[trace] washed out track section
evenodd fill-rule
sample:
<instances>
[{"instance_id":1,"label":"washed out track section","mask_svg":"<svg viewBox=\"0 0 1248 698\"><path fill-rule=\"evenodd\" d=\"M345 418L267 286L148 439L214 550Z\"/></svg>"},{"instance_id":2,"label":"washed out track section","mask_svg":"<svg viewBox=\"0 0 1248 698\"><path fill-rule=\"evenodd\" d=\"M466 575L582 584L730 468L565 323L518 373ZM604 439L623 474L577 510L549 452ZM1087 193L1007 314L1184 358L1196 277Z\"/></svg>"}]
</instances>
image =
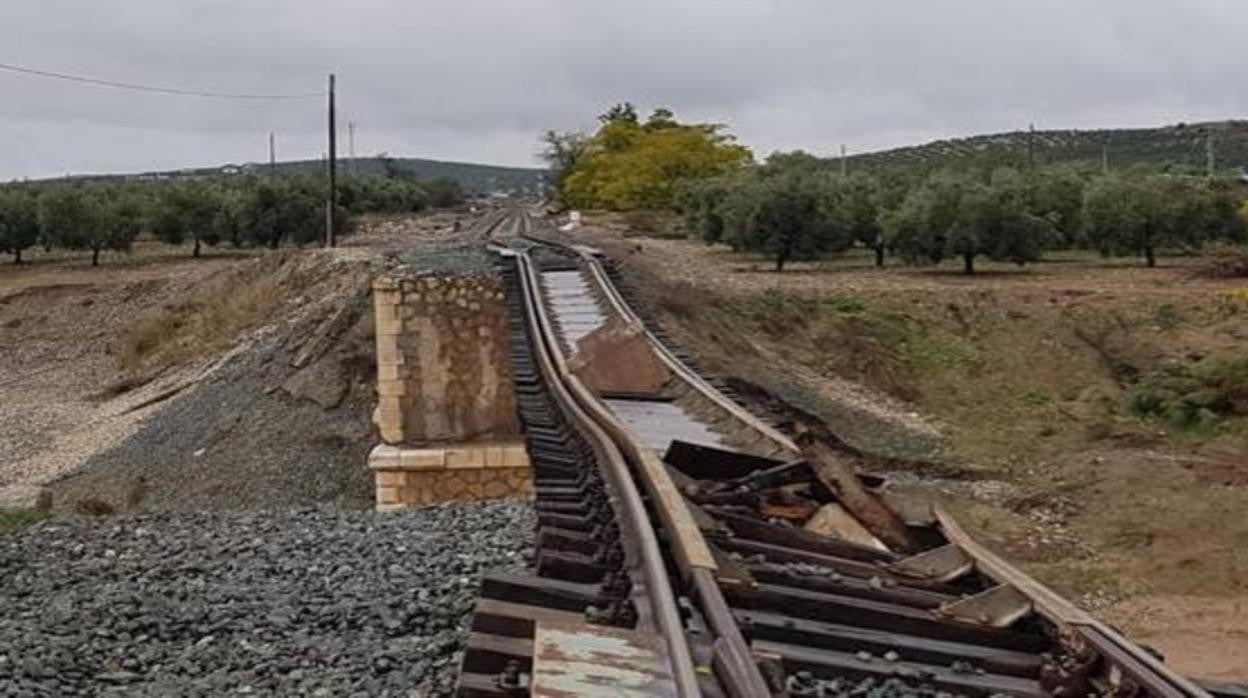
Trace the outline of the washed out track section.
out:
<instances>
[{"instance_id":1,"label":"washed out track section","mask_svg":"<svg viewBox=\"0 0 1248 698\"><path fill-rule=\"evenodd\" d=\"M634 532L649 531L661 540L670 593L678 598L684 641L669 635L653 651L688 650L688 659L661 658L672 673L692 662L697 685L665 686L672 695L1017 695L1200 696L1205 691L1169 671L1155 658L1027 577L973 541L947 513L929 505L895 510L906 540L886 545L851 514L844 486L829 474L837 455L798 445L770 423L751 414L651 332L647 340L673 376L656 394L594 395L566 367L590 312L639 329L642 324L593 250L549 243L533 234L526 214L508 228L526 240L493 241L504 257L512 315L513 361L527 438L538 470L538 577L486 580L459 687L467 695L546 695L533 683L550 674L565 676L567 654L592 653L592 632L580 644L557 643L553 665L541 628L597 623L654 634L662 602L641 603L656 578L636 575ZM646 516L621 521L619 490L602 477L601 447L583 449L585 432L607 432L645 496ZM860 487L883 497L886 482L859 474ZM568 409L589 413L593 420L559 418ZM575 400L549 401L559 391L575 394ZM830 523L811 526L825 512ZM640 407L647 417L628 419ZM666 420L655 406L669 406Z\"/></svg>"},{"instance_id":2,"label":"washed out track section","mask_svg":"<svg viewBox=\"0 0 1248 698\"><path fill-rule=\"evenodd\" d=\"M61 696L130 695L171 696L265 695L374 696L442 695L451 693L468 620L484 569L523 571L532 550L533 513L525 503L438 506L385 515L317 509L245 513L171 513L103 520L50 520L20 534L0 537L0 696Z\"/></svg>"},{"instance_id":3,"label":"washed out track section","mask_svg":"<svg viewBox=\"0 0 1248 698\"><path fill-rule=\"evenodd\" d=\"M635 648L638 654L653 654L662 623L675 621L674 608L656 608L651 593L671 593L650 583L658 561L647 571L646 555L654 553L654 542L631 530L641 507L629 511L627 501L641 504L634 493L621 490L619 478L613 480L603 461L602 442L590 443L576 422L582 419L565 395L549 384L544 374L554 368L538 361L544 354L524 301L526 292L519 265L504 259L501 264L508 302L511 367L520 418L534 472L537 519L535 575L491 574L483 582L461 671L458 691L461 696L528 695L543 641L561 635L582 642L628 647L646 637L646 644ZM652 671L614 677L648 693L670 693L677 678L665 667L651 667ZM647 637L629 631L647 629Z\"/></svg>"}]
</instances>

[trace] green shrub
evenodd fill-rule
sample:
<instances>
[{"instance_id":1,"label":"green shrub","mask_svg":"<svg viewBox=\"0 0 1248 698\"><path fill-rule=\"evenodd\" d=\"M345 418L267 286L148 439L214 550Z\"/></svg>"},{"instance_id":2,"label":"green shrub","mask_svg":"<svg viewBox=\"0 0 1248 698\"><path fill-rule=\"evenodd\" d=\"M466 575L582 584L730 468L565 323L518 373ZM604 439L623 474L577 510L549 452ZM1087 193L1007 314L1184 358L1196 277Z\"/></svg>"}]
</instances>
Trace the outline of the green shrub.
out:
<instances>
[{"instance_id":1,"label":"green shrub","mask_svg":"<svg viewBox=\"0 0 1248 698\"><path fill-rule=\"evenodd\" d=\"M1197 362L1166 365L1147 373L1128 392L1127 399L1129 408L1138 415L1163 419L1178 427L1194 427L1209 426L1225 418L1248 416L1248 353L1228 356L1210 357Z\"/></svg>"},{"instance_id":2,"label":"green shrub","mask_svg":"<svg viewBox=\"0 0 1248 698\"><path fill-rule=\"evenodd\" d=\"M1172 303L1165 303L1158 307L1154 313L1154 321L1156 325L1162 329L1167 331L1175 329L1181 324L1182 320L1181 316L1177 308Z\"/></svg>"}]
</instances>

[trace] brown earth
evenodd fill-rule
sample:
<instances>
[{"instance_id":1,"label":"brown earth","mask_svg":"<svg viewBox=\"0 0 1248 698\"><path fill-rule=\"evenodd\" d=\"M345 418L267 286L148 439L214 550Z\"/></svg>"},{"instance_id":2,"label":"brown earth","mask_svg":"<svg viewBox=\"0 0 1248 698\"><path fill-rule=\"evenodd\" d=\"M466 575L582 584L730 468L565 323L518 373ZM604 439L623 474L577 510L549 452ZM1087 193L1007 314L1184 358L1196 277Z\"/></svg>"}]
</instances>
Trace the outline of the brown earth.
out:
<instances>
[{"instance_id":1,"label":"brown earth","mask_svg":"<svg viewBox=\"0 0 1248 698\"><path fill-rule=\"evenodd\" d=\"M642 236L620 216L591 216L579 235L618 259L659 322L708 368L761 395L771 395L826 419L839 436L857 447L890 458L880 461L901 482L917 479L952 505L976 534L1044 581L1164 653L1180 671L1209 678L1248 680L1248 622L1248 426L1232 418L1212 429L1182 429L1131 414L1125 406L1126 376L1160 365L1242 350L1248 337L1248 278L1203 278L1198 272L1208 261L1198 257L1163 258L1156 270L1134 259L1104 259L1084 253L1057 253L1030 267L976 262L981 273L966 278L958 269L891 266L879 271L865 252L775 272L768 260L689 240Z\"/></svg>"},{"instance_id":2,"label":"brown earth","mask_svg":"<svg viewBox=\"0 0 1248 698\"><path fill-rule=\"evenodd\" d=\"M366 506L371 494L363 458L375 439L370 419L374 394L369 281L378 270L403 262L406 255L468 244L468 231L456 229L462 214L368 218L338 250L256 250L206 249L203 258L193 259L189 250L148 241L137 243L130 255L106 254L96 268L82 255L59 251L28 254L28 264L0 267L0 506L16 506L49 484L57 510L123 511L184 506L234 507L333 501Z\"/></svg>"}]
</instances>

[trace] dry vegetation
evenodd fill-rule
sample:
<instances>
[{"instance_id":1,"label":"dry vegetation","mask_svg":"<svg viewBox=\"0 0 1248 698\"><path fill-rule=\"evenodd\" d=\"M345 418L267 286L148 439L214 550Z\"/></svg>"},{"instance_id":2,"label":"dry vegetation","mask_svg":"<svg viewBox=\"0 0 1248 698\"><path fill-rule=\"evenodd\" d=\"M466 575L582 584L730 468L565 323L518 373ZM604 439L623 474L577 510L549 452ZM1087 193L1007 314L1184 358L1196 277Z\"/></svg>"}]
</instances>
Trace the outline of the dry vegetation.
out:
<instances>
[{"instance_id":1,"label":"dry vegetation","mask_svg":"<svg viewBox=\"0 0 1248 698\"><path fill-rule=\"evenodd\" d=\"M639 238L618 218L604 218L586 232L624 261L665 324L712 369L756 385L827 417L859 446L940 466L908 465L920 475L942 475L937 486L982 536L1042 578L1164 651L1184 672L1244 680L1248 649L1248 502L1248 391L1240 366L1248 333L1248 280L1237 274L1237 257L1164 259L1159 269L1145 270L1134 260L1108 260L1082 253L1055 253L1036 266L987 265L981 278L965 279L955 269L873 268L867 256L803 265L777 275L766 261L686 240ZM878 439L879 423L856 424L838 405L863 400L862 386L884 414L928 420L944 435L937 449L912 449L907 439ZM1142 390L1168 407L1149 413L1138 406Z\"/></svg>"},{"instance_id":2,"label":"dry vegetation","mask_svg":"<svg viewBox=\"0 0 1248 698\"><path fill-rule=\"evenodd\" d=\"M278 270L293 253L268 255L258 262L229 269L213 279L194 296L166 304L159 311L128 323L120 329L116 345L116 357L119 368L131 374L154 371L202 357L216 355L232 344L241 333L253 327L280 306L284 299L283 279Z\"/></svg>"}]
</instances>

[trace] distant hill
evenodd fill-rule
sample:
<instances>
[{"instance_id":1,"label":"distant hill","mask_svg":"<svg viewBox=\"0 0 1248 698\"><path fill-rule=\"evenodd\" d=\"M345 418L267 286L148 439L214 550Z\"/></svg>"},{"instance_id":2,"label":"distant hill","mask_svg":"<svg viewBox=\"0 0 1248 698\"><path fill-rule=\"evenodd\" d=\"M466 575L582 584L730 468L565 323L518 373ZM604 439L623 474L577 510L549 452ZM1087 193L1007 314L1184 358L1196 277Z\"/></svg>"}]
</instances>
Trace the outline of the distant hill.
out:
<instances>
[{"instance_id":1,"label":"distant hill","mask_svg":"<svg viewBox=\"0 0 1248 698\"><path fill-rule=\"evenodd\" d=\"M1212 134L1216 166L1220 171L1248 166L1248 121L1222 121L1151 128L1121 129L1018 131L935 141L926 144L853 155L848 158L848 167L853 171L910 170L929 170L944 167L966 167L1025 166L1028 159L1028 144L1031 140L1036 165L1067 163L1099 168L1105 151L1112 168L1143 166L1147 168L1204 171L1206 160L1206 138ZM839 158L825 158L829 166L839 166Z\"/></svg>"},{"instance_id":2,"label":"distant hill","mask_svg":"<svg viewBox=\"0 0 1248 698\"><path fill-rule=\"evenodd\" d=\"M410 158L369 158L344 159L339 161L340 176L347 176L353 173L362 176L386 176L409 177L420 180L447 179L457 181L468 193L487 194L500 191L512 193L535 192L541 187L546 171L534 168L523 168ZM244 163L172 171L122 174L74 175L69 178L76 181L105 181L119 179L175 179L179 177L231 176L251 172L263 173L268 171L268 163ZM296 161L280 161L275 165L280 173L293 174L318 174L324 172L326 166L323 160L300 160ZM44 181L56 181L62 179L58 177Z\"/></svg>"},{"instance_id":3,"label":"distant hill","mask_svg":"<svg viewBox=\"0 0 1248 698\"><path fill-rule=\"evenodd\" d=\"M455 180L468 191L476 193L487 193L495 191L535 191L540 185L546 170L409 158L391 158L369 157L339 160L340 175L355 174L362 176L407 176L421 180L444 179ZM325 163L320 160L278 162L278 170L290 173L319 173L324 171ZM264 169L268 165L252 164L243 167Z\"/></svg>"}]
</instances>

